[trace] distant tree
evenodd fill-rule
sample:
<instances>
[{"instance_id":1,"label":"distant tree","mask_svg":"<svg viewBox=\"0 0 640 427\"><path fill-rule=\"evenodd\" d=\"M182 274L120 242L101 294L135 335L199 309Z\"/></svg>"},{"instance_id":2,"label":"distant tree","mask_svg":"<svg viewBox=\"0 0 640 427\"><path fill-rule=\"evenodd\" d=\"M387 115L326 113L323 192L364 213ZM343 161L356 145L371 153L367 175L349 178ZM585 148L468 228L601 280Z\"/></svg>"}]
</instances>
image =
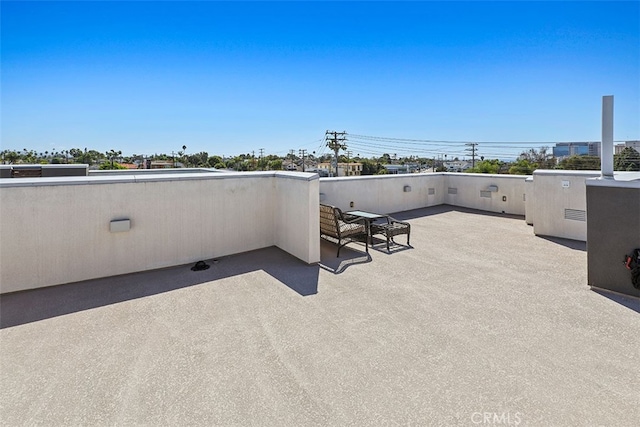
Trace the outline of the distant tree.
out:
<instances>
[{"instance_id":1,"label":"distant tree","mask_svg":"<svg viewBox=\"0 0 640 427\"><path fill-rule=\"evenodd\" d=\"M71 157L71 161L74 163L82 163L82 157L84 153L81 149L77 148L71 148L68 152Z\"/></svg>"},{"instance_id":2,"label":"distant tree","mask_svg":"<svg viewBox=\"0 0 640 427\"><path fill-rule=\"evenodd\" d=\"M28 150L25 148L20 154L19 161L23 163L31 164L36 163L37 156L36 152L32 150Z\"/></svg>"},{"instance_id":3,"label":"distant tree","mask_svg":"<svg viewBox=\"0 0 640 427\"><path fill-rule=\"evenodd\" d=\"M362 163L362 170L361 174L364 175L373 175L378 174L378 173L382 167L381 163L370 159L360 159L360 163Z\"/></svg>"},{"instance_id":4,"label":"distant tree","mask_svg":"<svg viewBox=\"0 0 640 427\"><path fill-rule=\"evenodd\" d=\"M218 166L217 165L223 162L222 158L220 156L214 155L215 156L210 156L208 159L208 163L210 167L213 167L218 168Z\"/></svg>"},{"instance_id":5,"label":"distant tree","mask_svg":"<svg viewBox=\"0 0 640 427\"><path fill-rule=\"evenodd\" d=\"M533 148L528 150L521 153L518 160L526 160L531 164L535 164L536 168L545 169L553 169L555 166L555 159L552 154L549 153L549 147L541 147L537 150Z\"/></svg>"},{"instance_id":6,"label":"distant tree","mask_svg":"<svg viewBox=\"0 0 640 427\"><path fill-rule=\"evenodd\" d=\"M601 166L600 162L600 158L596 156L576 155L561 160L556 168L558 169L573 170L599 170Z\"/></svg>"},{"instance_id":7,"label":"distant tree","mask_svg":"<svg viewBox=\"0 0 640 427\"><path fill-rule=\"evenodd\" d=\"M491 160L483 160L477 163L475 167L468 170L469 173L497 174L500 172L503 162L498 159Z\"/></svg>"},{"instance_id":8,"label":"distant tree","mask_svg":"<svg viewBox=\"0 0 640 427\"><path fill-rule=\"evenodd\" d=\"M522 175L529 175L533 174L534 170L537 169L537 163L533 163L529 160L525 159L520 159L510 165L509 170L509 174Z\"/></svg>"},{"instance_id":9,"label":"distant tree","mask_svg":"<svg viewBox=\"0 0 640 427\"><path fill-rule=\"evenodd\" d=\"M187 156L187 161L189 165L197 167L208 167L209 165L209 157L208 153L203 151L204 152L201 152L190 155Z\"/></svg>"},{"instance_id":10,"label":"distant tree","mask_svg":"<svg viewBox=\"0 0 640 427\"><path fill-rule=\"evenodd\" d=\"M268 168L271 170L282 170L283 168L283 160L281 159L274 159L268 161Z\"/></svg>"},{"instance_id":11,"label":"distant tree","mask_svg":"<svg viewBox=\"0 0 640 427\"><path fill-rule=\"evenodd\" d=\"M269 162L269 161L266 157L262 157L257 160L257 162L253 159L252 158L251 165L251 170L262 170L260 171L268 170Z\"/></svg>"},{"instance_id":12,"label":"distant tree","mask_svg":"<svg viewBox=\"0 0 640 427\"><path fill-rule=\"evenodd\" d=\"M392 162L390 154L386 153L384 153L378 160L380 163L385 164L391 164Z\"/></svg>"},{"instance_id":13,"label":"distant tree","mask_svg":"<svg viewBox=\"0 0 640 427\"><path fill-rule=\"evenodd\" d=\"M631 147L626 147L618 154L614 155L614 170L621 171L640 171L640 152Z\"/></svg>"},{"instance_id":14,"label":"distant tree","mask_svg":"<svg viewBox=\"0 0 640 427\"><path fill-rule=\"evenodd\" d=\"M2 154L3 162L9 164L15 164L20 157L18 153L12 150L3 150Z\"/></svg>"},{"instance_id":15,"label":"distant tree","mask_svg":"<svg viewBox=\"0 0 640 427\"><path fill-rule=\"evenodd\" d=\"M117 151L113 149L109 150L111 151L105 152L106 157L111 160L111 168L109 169L119 169L115 167L115 159L120 156L121 156L122 152L119 150ZM102 165L101 168L102 170ZM110 168L105 168L108 169Z\"/></svg>"},{"instance_id":16,"label":"distant tree","mask_svg":"<svg viewBox=\"0 0 640 427\"><path fill-rule=\"evenodd\" d=\"M109 162L103 162L99 167L100 170L114 170L127 169L126 167L116 162L111 163Z\"/></svg>"}]
</instances>

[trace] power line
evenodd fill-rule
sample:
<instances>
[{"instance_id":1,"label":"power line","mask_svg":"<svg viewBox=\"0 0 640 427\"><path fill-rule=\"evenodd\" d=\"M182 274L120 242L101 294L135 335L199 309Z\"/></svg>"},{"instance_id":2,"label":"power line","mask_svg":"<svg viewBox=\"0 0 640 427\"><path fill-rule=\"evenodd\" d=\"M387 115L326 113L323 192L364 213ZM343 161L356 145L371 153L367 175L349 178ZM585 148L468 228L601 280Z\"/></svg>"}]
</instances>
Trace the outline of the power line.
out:
<instances>
[{"instance_id":1,"label":"power line","mask_svg":"<svg viewBox=\"0 0 640 427\"><path fill-rule=\"evenodd\" d=\"M421 139L399 138L354 134L347 134L351 140L351 138L367 139L374 140L379 140L391 142L403 142L407 144L434 143L444 143L465 144L474 142L475 141L453 140ZM577 143L575 142L587 143L602 142L600 141L479 141L483 144L497 144L520 145L539 145L565 143ZM619 143L624 141L613 141Z\"/></svg>"}]
</instances>

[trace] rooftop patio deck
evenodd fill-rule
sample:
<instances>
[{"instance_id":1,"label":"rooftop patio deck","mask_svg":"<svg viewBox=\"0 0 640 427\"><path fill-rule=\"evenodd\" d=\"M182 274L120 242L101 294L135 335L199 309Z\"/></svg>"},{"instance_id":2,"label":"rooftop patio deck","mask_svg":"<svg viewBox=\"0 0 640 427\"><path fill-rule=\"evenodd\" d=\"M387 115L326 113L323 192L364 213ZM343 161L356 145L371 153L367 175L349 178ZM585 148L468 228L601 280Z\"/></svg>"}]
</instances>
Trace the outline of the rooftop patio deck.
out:
<instances>
[{"instance_id":1,"label":"rooftop patio deck","mask_svg":"<svg viewBox=\"0 0 640 427\"><path fill-rule=\"evenodd\" d=\"M636 425L640 416L639 374L640 338L640 301L607 297L588 289L585 243L536 237L521 217L498 215L441 205L397 214L412 224L411 248L402 247L407 238L400 236L390 255L380 240L367 257L363 245L349 244L336 259L336 246L323 241L320 264L310 266L274 247L221 258L207 270L192 272L191 265L1 295L0 423L4 425L40 424L57 425L394 425Z\"/></svg>"}]
</instances>

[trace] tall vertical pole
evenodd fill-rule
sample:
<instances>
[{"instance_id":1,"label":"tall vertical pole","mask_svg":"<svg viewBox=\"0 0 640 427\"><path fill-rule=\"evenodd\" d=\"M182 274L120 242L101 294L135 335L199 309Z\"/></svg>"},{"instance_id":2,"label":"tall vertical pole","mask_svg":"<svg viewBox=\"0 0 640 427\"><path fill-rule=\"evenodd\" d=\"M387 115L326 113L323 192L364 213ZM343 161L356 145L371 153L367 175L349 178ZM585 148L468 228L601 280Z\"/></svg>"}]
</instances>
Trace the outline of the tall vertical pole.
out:
<instances>
[{"instance_id":1,"label":"tall vertical pole","mask_svg":"<svg viewBox=\"0 0 640 427\"><path fill-rule=\"evenodd\" d=\"M601 157L601 178L608 179L614 179L613 166L613 154L614 150L613 143L613 95L611 95L602 97L602 134Z\"/></svg>"},{"instance_id":2,"label":"tall vertical pole","mask_svg":"<svg viewBox=\"0 0 640 427\"><path fill-rule=\"evenodd\" d=\"M327 142L327 146L335 152L335 160L336 176L339 176L338 167L338 154L340 149L345 150L347 147L345 142L346 140L346 131L341 132L331 131L333 132L327 130L325 134ZM333 138L328 137L333 134ZM340 137L337 136L340 135Z\"/></svg>"},{"instance_id":3,"label":"tall vertical pole","mask_svg":"<svg viewBox=\"0 0 640 427\"><path fill-rule=\"evenodd\" d=\"M299 154L302 159L302 172L305 172L305 159L307 150L305 149L300 149L299 152Z\"/></svg>"},{"instance_id":4,"label":"tall vertical pole","mask_svg":"<svg viewBox=\"0 0 640 427\"><path fill-rule=\"evenodd\" d=\"M465 145L472 147L465 150L466 151L470 151L472 155L472 168L475 168L476 147L479 144L477 143L466 143Z\"/></svg>"}]
</instances>

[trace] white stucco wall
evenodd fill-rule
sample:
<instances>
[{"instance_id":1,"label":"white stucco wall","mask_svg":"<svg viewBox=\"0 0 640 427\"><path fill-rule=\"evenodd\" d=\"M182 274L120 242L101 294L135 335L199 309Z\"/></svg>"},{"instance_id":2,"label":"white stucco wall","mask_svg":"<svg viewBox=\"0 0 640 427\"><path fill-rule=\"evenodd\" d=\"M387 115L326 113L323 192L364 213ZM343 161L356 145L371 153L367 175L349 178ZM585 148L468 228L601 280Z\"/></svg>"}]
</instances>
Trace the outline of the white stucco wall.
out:
<instances>
[{"instance_id":1,"label":"white stucco wall","mask_svg":"<svg viewBox=\"0 0 640 427\"><path fill-rule=\"evenodd\" d=\"M449 173L439 173L435 174L416 174L369 176L342 178L320 178L321 203L333 205L345 210L356 209L381 213L389 213L443 204L447 204L494 212L525 215L524 197L526 176ZM480 197L480 191L487 190L490 185L497 185L498 191L491 194L490 198ZM448 194L449 187L458 189L456 195ZM410 192L403 191L406 184L412 188ZM429 188L433 189L435 194L429 196ZM502 197L506 196L507 200L503 202ZM354 206L349 206L352 201Z\"/></svg>"},{"instance_id":2,"label":"white stucco wall","mask_svg":"<svg viewBox=\"0 0 640 427\"><path fill-rule=\"evenodd\" d=\"M275 215L275 245L308 263L315 263L320 261L319 207L319 179L317 174L286 172L276 172L274 195L276 200Z\"/></svg>"},{"instance_id":3,"label":"white stucco wall","mask_svg":"<svg viewBox=\"0 0 640 427\"><path fill-rule=\"evenodd\" d=\"M534 210L533 207L534 187L533 176L528 176L525 181L525 220L528 225L533 225L533 214Z\"/></svg>"},{"instance_id":4,"label":"white stucco wall","mask_svg":"<svg viewBox=\"0 0 640 427\"><path fill-rule=\"evenodd\" d=\"M532 219L535 235L552 236L577 240L586 241L587 226L585 221L565 218L565 210L569 209L573 211L584 211L586 217L586 179L600 176L600 171L536 170L533 175L533 182Z\"/></svg>"},{"instance_id":5,"label":"white stucco wall","mask_svg":"<svg viewBox=\"0 0 640 427\"><path fill-rule=\"evenodd\" d=\"M405 174L403 175L381 175L356 177L320 178L320 203L336 206L345 211L352 210L362 210L380 213L390 213L443 204L442 184L445 177L441 174ZM434 189L435 194L429 196L429 188ZM404 191L406 186L411 187L411 191Z\"/></svg>"},{"instance_id":6,"label":"white stucco wall","mask_svg":"<svg viewBox=\"0 0 640 427\"><path fill-rule=\"evenodd\" d=\"M314 214L318 215L317 203L311 211L310 204L317 199L317 178L309 174L264 173L219 174L215 173L162 175L17 179L0 179L0 289L2 293L184 264L275 245L308 263L319 261L319 253L309 249L318 221L312 224ZM112 233L109 228L110 220L129 219L132 226L128 232ZM295 205L296 200L305 200L285 218L278 216L286 212L277 205ZM297 215L304 217L301 222L290 219ZM280 195L278 189L286 189L286 195ZM290 231L287 219L294 221Z\"/></svg>"},{"instance_id":7,"label":"white stucco wall","mask_svg":"<svg viewBox=\"0 0 640 427\"><path fill-rule=\"evenodd\" d=\"M452 205L493 212L520 215L525 215L525 181L528 176L520 175L506 175L451 173L445 173L445 178L443 191L444 195L444 203ZM490 186L497 186L497 192L489 192L488 197L481 197L481 192L489 190ZM456 189L456 194L450 194L449 188Z\"/></svg>"}]
</instances>

